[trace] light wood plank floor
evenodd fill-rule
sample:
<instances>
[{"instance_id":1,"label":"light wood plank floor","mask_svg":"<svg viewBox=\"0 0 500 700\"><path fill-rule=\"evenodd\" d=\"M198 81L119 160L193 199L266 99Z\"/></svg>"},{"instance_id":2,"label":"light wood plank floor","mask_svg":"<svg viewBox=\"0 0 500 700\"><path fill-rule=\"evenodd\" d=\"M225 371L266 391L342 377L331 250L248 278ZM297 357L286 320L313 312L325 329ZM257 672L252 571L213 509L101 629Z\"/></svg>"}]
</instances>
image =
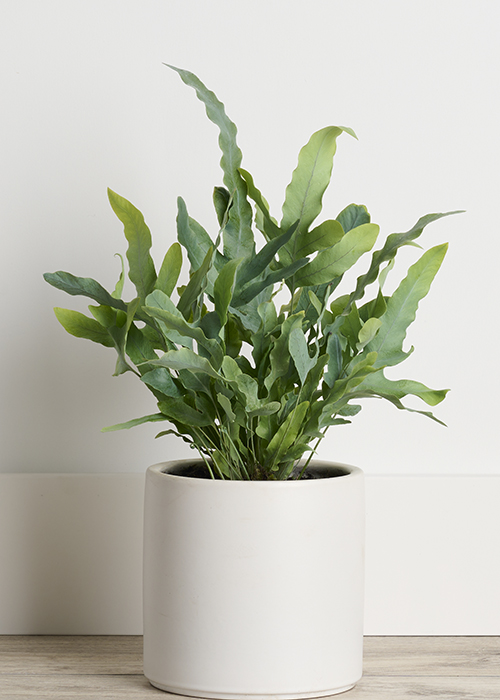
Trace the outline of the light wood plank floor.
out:
<instances>
[{"instance_id":1,"label":"light wood plank floor","mask_svg":"<svg viewBox=\"0 0 500 700\"><path fill-rule=\"evenodd\" d=\"M108 700L163 698L180 698L152 688L142 675L142 637L132 636L0 636L0 699L5 700L24 698L50 698L54 700L102 698ZM500 637L365 637L364 677L354 689L338 697L348 700L415 700L419 698L432 698L438 700L500 700Z\"/></svg>"}]
</instances>

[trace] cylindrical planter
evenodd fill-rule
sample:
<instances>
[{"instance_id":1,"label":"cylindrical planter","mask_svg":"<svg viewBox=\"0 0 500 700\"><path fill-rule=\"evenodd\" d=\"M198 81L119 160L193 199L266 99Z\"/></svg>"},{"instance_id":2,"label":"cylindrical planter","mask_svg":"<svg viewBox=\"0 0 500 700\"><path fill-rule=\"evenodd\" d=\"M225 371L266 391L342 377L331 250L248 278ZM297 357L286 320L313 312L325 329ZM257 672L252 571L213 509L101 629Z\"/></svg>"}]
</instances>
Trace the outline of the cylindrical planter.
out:
<instances>
[{"instance_id":1,"label":"cylindrical planter","mask_svg":"<svg viewBox=\"0 0 500 700\"><path fill-rule=\"evenodd\" d=\"M223 481L174 475L193 460L158 464L147 470L145 503L144 566L144 674L155 687L178 694L221 699L312 698L343 692L353 686L362 675L364 522L363 472L355 467L316 461L310 464L319 478L297 481Z\"/></svg>"}]
</instances>

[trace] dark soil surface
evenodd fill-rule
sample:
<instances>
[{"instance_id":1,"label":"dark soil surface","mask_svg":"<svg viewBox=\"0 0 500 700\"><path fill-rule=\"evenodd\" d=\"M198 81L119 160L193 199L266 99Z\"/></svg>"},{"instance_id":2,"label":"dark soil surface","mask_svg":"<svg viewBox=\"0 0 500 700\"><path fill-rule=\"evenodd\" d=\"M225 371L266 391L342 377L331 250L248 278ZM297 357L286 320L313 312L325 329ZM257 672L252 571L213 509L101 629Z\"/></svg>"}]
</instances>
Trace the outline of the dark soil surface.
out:
<instances>
[{"instance_id":1,"label":"dark soil surface","mask_svg":"<svg viewBox=\"0 0 500 700\"><path fill-rule=\"evenodd\" d=\"M212 478L208 469L203 462L194 462L191 464L181 465L168 472L172 475L203 479L210 479ZM347 475L348 471L340 467L330 466L332 467L316 467L313 465L308 467L305 473L301 478L301 481L326 478L337 477ZM301 471L300 467L287 481L292 481L296 480Z\"/></svg>"}]
</instances>

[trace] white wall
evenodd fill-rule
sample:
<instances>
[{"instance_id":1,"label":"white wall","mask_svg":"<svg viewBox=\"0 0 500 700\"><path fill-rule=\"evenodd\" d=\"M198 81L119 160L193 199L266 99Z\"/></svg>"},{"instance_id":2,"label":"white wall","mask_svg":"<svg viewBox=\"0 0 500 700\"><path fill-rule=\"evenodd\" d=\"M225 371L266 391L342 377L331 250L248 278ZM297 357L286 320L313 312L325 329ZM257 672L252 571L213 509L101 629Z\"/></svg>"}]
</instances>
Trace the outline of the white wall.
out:
<instances>
[{"instance_id":1,"label":"white wall","mask_svg":"<svg viewBox=\"0 0 500 700\"><path fill-rule=\"evenodd\" d=\"M3 294L0 405L1 472L141 472L151 462L186 453L186 447L169 438L153 442L154 427L103 436L99 428L156 410L148 392L129 375L113 379L114 352L65 335L53 316L52 306L86 306L43 283L42 272L63 269L114 286L119 264L112 254L126 251L121 228L106 200L108 185L142 208L153 232L157 262L175 237L175 197L184 195L192 214L214 230L211 190L220 180L217 134L191 90L161 63L171 62L194 71L220 96L238 127L246 164L277 214L300 148L314 130L331 123L353 126L360 139L341 138L331 191L325 199L325 215L333 216L350 201L365 203L385 234L410 228L422 213L466 208L468 213L433 224L421 238L425 248L449 239L450 253L430 295L424 302L408 341L418 348L400 374L452 392L436 413L450 426L446 428L379 403L367 405L353 425L333 430L320 455L358 464L369 473L498 474L496 408L498 377L494 361L498 339L496 263L500 247L495 214L498 191L498 25L500 6L492 1L311 0L304 2L204 0L18 0L4 5L0 32L3 153L1 163ZM400 259L411 261L418 252L408 248Z\"/></svg>"}]
</instances>

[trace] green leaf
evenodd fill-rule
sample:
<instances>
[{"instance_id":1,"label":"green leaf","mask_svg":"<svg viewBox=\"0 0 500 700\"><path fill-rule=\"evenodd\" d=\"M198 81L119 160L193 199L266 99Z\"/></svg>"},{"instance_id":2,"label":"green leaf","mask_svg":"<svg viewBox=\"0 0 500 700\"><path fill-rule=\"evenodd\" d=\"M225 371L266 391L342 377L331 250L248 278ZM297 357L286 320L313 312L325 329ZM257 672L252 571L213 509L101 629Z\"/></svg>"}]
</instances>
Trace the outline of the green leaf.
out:
<instances>
[{"instance_id":1,"label":"green leaf","mask_svg":"<svg viewBox=\"0 0 500 700\"><path fill-rule=\"evenodd\" d=\"M172 315L174 315L178 318L184 320L184 318L180 310L175 305L169 296L163 291L159 289L155 289L151 294L149 294L145 301L145 309L147 313L149 313L148 309L159 309L167 311Z\"/></svg>"},{"instance_id":2,"label":"green leaf","mask_svg":"<svg viewBox=\"0 0 500 700\"><path fill-rule=\"evenodd\" d=\"M210 248L214 247L214 243L207 232L198 222L188 215L186 204L182 198L178 196L177 203L178 207L177 220L177 235L179 243L186 249L191 266L191 272L199 269L202 265ZM215 260L215 269L219 269L225 264L226 260L219 251L216 251Z\"/></svg>"},{"instance_id":3,"label":"green leaf","mask_svg":"<svg viewBox=\"0 0 500 700\"><path fill-rule=\"evenodd\" d=\"M382 318L382 322L376 338L367 345L367 350L378 352L377 366L398 364L402 359L402 346L408 326L414 321L420 300L425 297L437 272L440 267L448 247L447 243L433 247L425 253L415 264L410 267L407 275L394 293L387 301L387 309Z\"/></svg>"},{"instance_id":4,"label":"green leaf","mask_svg":"<svg viewBox=\"0 0 500 700\"><path fill-rule=\"evenodd\" d=\"M212 424L212 418L190 406L181 398L166 397L158 403L158 407L163 415L176 424L183 424L189 426L202 427L207 426Z\"/></svg>"},{"instance_id":5,"label":"green leaf","mask_svg":"<svg viewBox=\"0 0 500 700\"><path fill-rule=\"evenodd\" d=\"M272 470L279 463L296 440L302 431L303 423L309 407L309 402L305 401L296 406L287 417L269 443L265 451L265 460Z\"/></svg>"},{"instance_id":6,"label":"green leaf","mask_svg":"<svg viewBox=\"0 0 500 700\"><path fill-rule=\"evenodd\" d=\"M350 205L340 212L340 213L337 217L337 221L341 224L345 233L365 223L370 223L371 218L365 206L363 205L350 204Z\"/></svg>"},{"instance_id":7,"label":"green leaf","mask_svg":"<svg viewBox=\"0 0 500 700\"><path fill-rule=\"evenodd\" d=\"M165 293L156 288L145 300L145 304L142 308L146 318L155 320L156 325L164 339L164 346L166 340L167 349L173 349L170 344L173 343L183 345L192 349L192 340L190 335L186 335L177 331L177 327L173 327L171 323L167 323L172 315L176 317L179 321L185 322L184 318L172 300ZM165 312L171 315L164 315Z\"/></svg>"},{"instance_id":8,"label":"green leaf","mask_svg":"<svg viewBox=\"0 0 500 700\"><path fill-rule=\"evenodd\" d=\"M229 421L233 422L237 419L232 409L231 402L228 397L221 393L217 393L217 399L219 403L223 409L229 420Z\"/></svg>"},{"instance_id":9,"label":"green leaf","mask_svg":"<svg viewBox=\"0 0 500 700\"><path fill-rule=\"evenodd\" d=\"M330 391L326 392L325 399L323 406L323 416L335 414L343 407L351 397L349 396L350 392L361 384L365 377L378 371L374 366L377 358L377 352L372 352L363 357L349 366L345 371L346 376L337 380ZM320 422L319 428L321 428L326 424Z\"/></svg>"},{"instance_id":10,"label":"green leaf","mask_svg":"<svg viewBox=\"0 0 500 700\"><path fill-rule=\"evenodd\" d=\"M106 305L118 309L126 311L127 307L125 303L119 299L114 298L96 281L90 278L77 277L68 272L60 271L53 273L45 273L43 276L46 281L53 286L71 295L77 296L80 295L90 298L102 305Z\"/></svg>"},{"instance_id":11,"label":"green leaf","mask_svg":"<svg viewBox=\"0 0 500 700\"><path fill-rule=\"evenodd\" d=\"M324 376L324 380L327 386L331 388L340 376L342 371L342 350L340 341L337 334L333 333L328 336L327 346L326 351L329 357L328 362L328 369Z\"/></svg>"},{"instance_id":12,"label":"green leaf","mask_svg":"<svg viewBox=\"0 0 500 700\"><path fill-rule=\"evenodd\" d=\"M125 429L129 429L148 422L157 422L166 420L165 416L160 413L154 414L145 416L122 423L107 427L101 429L101 432L110 432Z\"/></svg>"},{"instance_id":13,"label":"green leaf","mask_svg":"<svg viewBox=\"0 0 500 700\"><path fill-rule=\"evenodd\" d=\"M121 272L118 281L112 294L113 298L120 299L122 296L125 277L125 270L123 256L116 252L115 256L119 257L121 262Z\"/></svg>"},{"instance_id":14,"label":"green leaf","mask_svg":"<svg viewBox=\"0 0 500 700\"><path fill-rule=\"evenodd\" d=\"M358 336L359 341L356 346L356 348L360 353L364 347L374 339L382 324L381 318L372 317L367 320L359 331Z\"/></svg>"},{"instance_id":15,"label":"green leaf","mask_svg":"<svg viewBox=\"0 0 500 700\"><path fill-rule=\"evenodd\" d=\"M326 220L311 231L306 231L299 234L296 241L294 253L296 257L304 257L313 253L333 246L340 241L344 235L344 231L340 223L334 220Z\"/></svg>"},{"instance_id":16,"label":"green leaf","mask_svg":"<svg viewBox=\"0 0 500 700\"><path fill-rule=\"evenodd\" d=\"M299 270L309 263L309 258L302 258L289 265L270 272L265 278L252 284L248 284L238 295L233 298L232 305L235 308L250 302L264 290L270 286L275 284L283 280L287 280L292 277Z\"/></svg>"},{"instance_id":17,"label":"green leaf","mask_svg":"<svg viewBox=\"0 0 500 700\"><path fill-rule=\"evenodd\" d=\"M388 236L384 245L381 249L373 253L370 267L367 273L358 277L355 290L350 296L349 304L362 298L366 287L377 279L380 267L384 263L393 260L401 247L407 245L420 236L427 225L441 218L463 212L457 211L451 212L430 214L420 218L414 226L408 231L404 233L395 233ZM348 312L347 306L345 311Z\"/></svg>"},{"instance_id":18,"label":"green leaf","mask_svg":"<svg viewBox=\"0 0 500 700\"><path fill-rule=\"evenodd\" d=\"M221 334L222 326L218 314L214 311L204 313L200 320L196 322L196 326L202 329L208 339L216 339L220 343L223 336L223 331Z\"/></svg>"},{"instance_id":19,"label":"green leaf","mask_svg":"<svg viewBox=\"0 0 500 700\"><path fill-rule=\"evenodd\" d=\"M141 365L140 369L141 373L147 372L149 367L145 364L148 360L157 359L154 343L147 334L152 330L146 327L142 329L138 328L132 323L127 336L126 347L126 352L135 365ZM154 338L154 334L151 336Z\"/></svg>"},{"instance_id":20,"label":"green leaf","mask_svg":"<svg viewBox=\"0 0 500 700\"><path fill-rule=\"evenodd\" d=\"M429 405L434 406L443 401L449 390L434 390L417 381L402 379L404 380L390 380L384 376L383 371L368 375L360 386L361 390L369 389L376 394L379 394L385 398L390 395L400 399L408 395L413 395L419 398Z\"/></svg>"},{"instance_id":21,"label":"green leaf","mask_svg":"<svg viewBox=\"0 0 500 700\"><path fill-rule=\"evenodd\" d=\"M103 345L107 347L113 347L113 341L106 329L97 321L78 312L72 310L56 307L54 310L56 317L66 331L75 337L84 338Z\"/></svg>"},{"instance_id":22,"label":"green leaf","mask_svg":"<svg viewBox=\"0 0 500 700\"><path fill-rule=\"evenodd\" d=\"M227 220L228 216L228 210L231 204L231 196L227 188L215 186L213 194L213 200L216 211L219 226L223 226Z\"/></svg>"},{"instance_id":23,"label":"green leaf","mask_svg":"<svg viewBox=\"0 0 500 700\"><path fill-rule=\"evenodd\" d=\"M415 413L423 415L440 424L446 427L446 424L436 417L429 411L423 411L415 409L410 408L404 405L395 395L391 394L385 394L378 392L370 392L369 390L365 390L365 392L360 395L365 397L369 396L373 396L387 400L395 406L400 410L404 410Z\"/></svg>"},{"instance_id":24,"label":"green leaf","mask_svg":"<svg viewBox=\"0 0 500 700\"><path fill-rule=\"evenodd\" d=\"M265 387L270 391L277 378L286 374L288 370L290 358L288 346L289 337L294 328L299 327L301 329L304 313L300 312L286 318L281 327L281 333L274 343L270 353L270 371L264 381Z\"/></svg>"},{"instance_id":25,"label":"green leaf","mask_svg":"<svg viewBox=\"0 0 500 700\"><path fill-rule=\"evenodd\" d=\"M207 276L212 264L214 248L210 247L200 268L192 273L189 281L187 285L180 296L177 307L186 320L190 320L192 306L198 302L200 297L207 287L208 281ZM200 316L201 308L197 307L198 314Z\"/></svg>"},{"instance_id":26,"label":"green leaf","mask_svg":"<svg viewBox=\"0 0 500 700\"><path fill-rule=\"evenodd\" d=\"M311 358L304 332L300 326L295 326L290 333L288 341L288 347L298 373L301 385L305 383L308 373L316 364L319 351L317 347L315 355Z\"/></svg>"},{"instance_id":27,"label":"green leaf","mask_svg":"<svg viewBox=\"0 0 500 700\"><path fill-rule=\"evenodd\" d=\"M269 210L269 205L255 185L252 177L250 173L240 167L239 171L245 181L247 186L248 196L250 196L257 206L257 213L260 213L262 220L262 224L259 228L268 241L281 235L282 232L276 222L271 216Z\"/></svg>"},{"instance_id":28,"label":"green leaf","mask_svg":"<svg viewBox=\"0 0 500 700\"><path fill-rule=\"evenodd\" d=\"M190 72L165 63L170 68L178 73L184 83L194 89L198 98L205 104L207 116L220 129L219 144L222 152L221 165L224 175L224 184L234 200L229 213L230 226L226 227L224 234L224 254L230 258L235 259L252 255L254 250L254 239L252 229L252 209L247 199L246 185L239 172L242 158L241 152L236 142L237 129L233 122L227 117L224 107L213 92L207 89L197 76Z\"/></svg>"},{"instance_id":29,"label":"green leaf","mask_svg":"<svg viewBox=\"0 0 500 700\"><path fill-rule=\"evenodd\" d=\"M363 254L372 248L379 233L379 225L371 224L364 224L345 234L337 244L325 250L320 251L314 259L295 276L295 286L308 286L327 283L344 274Z\"/></svg>"},{"instance_id":30,"label":"green leaf","mask_svg":"<svg viewBox=\"0 0 500 700\"><path fill-rule=\"evenodd\" d=\"M218 374L207 359L198 355L188 348L179 348L181 349L168 351L161 357L157 360L149 362L154 366L161 366L176 370L181 370L185 369L194 372L199 372L210 376L217 379L221 379L221 375Z\"/></svg>"},{"instance_id":31,"label":"green leaf","mask_svg":"<svg viewBox=\"0 0 500 700\"><path fill-rule=\"evenodd\" d=\"M349 314L343 318L343 322L341 328L341 333L347 340L353 352L357 350L357 344L359 340L359 335L362 329L362 324L357 307L353 303Z\"/></svg>"},{"instance_id":32,"label":"green leaf","mask_svg":"<svg viewBox=\"0 0 500 700\"><path fill-rule=\"evenodd\" d=\"M256 280L270 265L279 249L289 241L298 226L295 222L287 231L270 241L254 256L250 259L245 260L238 273L237 280L237 284L238 294L241 294L241 290L250 282Z\"/></svg>"},{"instance_id":33,"label":"green leaf","mask_svg":"<svg viewBox=\"0 0 500 700\"><path fill-rule=\"evenodd\" d=\"M104 328L108 328L116 324L117 320L117 310L110 307L102 305L98 306L89 305L89 309L93 316Z\"/></svg>"},{"instance_id":34,"label":"green leaf","mask_svg":"<svg viewBox=\"0 0 500 700\"><path fill-rule=\"evenodd\" d=\"M153 261L149 252L152 244L150 231L145 222L141 212L127 200L108 188L108 197L113 210L124 226L125 236L128 242L127 257L129 264L129 277L136 287L138 297L144 299L153 290L156 280L156 274Z\"/></svg>"},{"instance_id":35,"label":"green leaf","mask_svg":"<svg viewBox=\"0 0 500 700\"><path fill-rule=\"evenodd\" d=\"M281 408L281 404L275 400L271 402L264 402L257 408L249 412L249 417L252 418L258 416L266 416L274 414Z\"/></svg>"},{"instance_id":36,"label":"green leaf","mask_svg":"<svg viewBox=\"0 0 500 700\"><path fill-rule=\"evenodd\" d=\"M238 323L233 317L229 316L226 324L224 328L224 340L226 348L226 354L234 358L239 355L243 340Z\"/></svg>"},{"instance_id":37,"label":"green leaf","mask_svg":"<svg viewBox=\"0 0 500 700\"><path fill-rule=\"evenodd\" d=\"M115 371L113 376L117 376L128 371L137 372L127 361L126 356L126 349L128 334L132 324L136 312L141 301L138 297L127 305L127 315L124 323L120 325L118 323L108 328L109 333L113 339L118 356Z\"/></svg>"},{"instance_id":38,"label":"green leaf","mask_svg":"<svg viewBox=\"0 0 500 700\"><path fill-rule=\"evenodd\" d=\"M336 139L344 131L354 136L354 132L348 128L331 126L322 129L314 133L307 144L300 150L297 167L292 175L292 179L286 190L286 195L283 207L283 218L281 224L283 230L288 229L295 221L299 221L299 232L305 231L320 213L322 206L322 197L330 181L333 164L333 159L336 149Z\"/></svg>"},{"instance_id":39,"label":"green leaf","mask_svg":"<svg viewBox=\"0 0 500 700\"><path fill-rule=\"evenodd\" d=\"M145 383L148 386L156 390L165 396L176 397L182 397L182 393L174 381L168 370L164 367L156 367L156 368L147 372L141 377L141 381Z\"/></svg>"},{"instance_id":40,"label":"green leaf","mask_svg":"<svg viewBox=\"0 0 500 700\"><path fill-rule=\"evenodd\" d=\"M205 334L201 328L188 323L175 307L170 299L157 290L154 293L148 296L144 310L152 317L162 322L167 329L174 331L184 338L190 338L196 340L198 344L207 350L214 362L214 367L219 367L222 362L223 356L223 352L220 343L216 340L207 338ZM173 308L167 308L167 300L170 302ZM170 339L174 340L175 336Z\"/></svg>"},{"instance_id":41,"label":"green leaf","mask_svg":"<svg viewBox=\"0 0 500 700\"><path fill-rule=\"evenodd\" d=\"M155 289L161 291L170 297L178 281L182 266L182 250L179 243L175 241L166 253L155 284Z\"/></svg>"},{"instance_id":42,"label":"green leaf","mask_svg":"<svg viewBox=\"0 0 500 700\"><path fill-rule=\"evenodd\" d=\"M386 311L387 307L386 299L385 298L380 287L379 286L378 292L376 297L359 308L359 316L365 323L370 317L381 318Z\"/></svg>"},{"instance_id":43,"label":"green leaf","mask_svg":"<svg viewBox=\"0 0 500 700\"><path fill-rule=\"evenodd\" d=\"M225 378L231 381L236 381L238 377L243 373L236 361L231 357L226 355L223 359L221 367Z\"/></svg>"},{"instance_id":44,"label":"green leaf","mask_svg":"<svg viewBox=\"0 0 500 700\"><path fill-rule=\"evenodd\" d=\"M227 312L232 299L236 278L236 273L242 259L235 259L227 262L221 270L214 284L214 291L213 289L215 310L220 320L221 327L225 325L227 321Z\"/></svg>"}]
</instances>

